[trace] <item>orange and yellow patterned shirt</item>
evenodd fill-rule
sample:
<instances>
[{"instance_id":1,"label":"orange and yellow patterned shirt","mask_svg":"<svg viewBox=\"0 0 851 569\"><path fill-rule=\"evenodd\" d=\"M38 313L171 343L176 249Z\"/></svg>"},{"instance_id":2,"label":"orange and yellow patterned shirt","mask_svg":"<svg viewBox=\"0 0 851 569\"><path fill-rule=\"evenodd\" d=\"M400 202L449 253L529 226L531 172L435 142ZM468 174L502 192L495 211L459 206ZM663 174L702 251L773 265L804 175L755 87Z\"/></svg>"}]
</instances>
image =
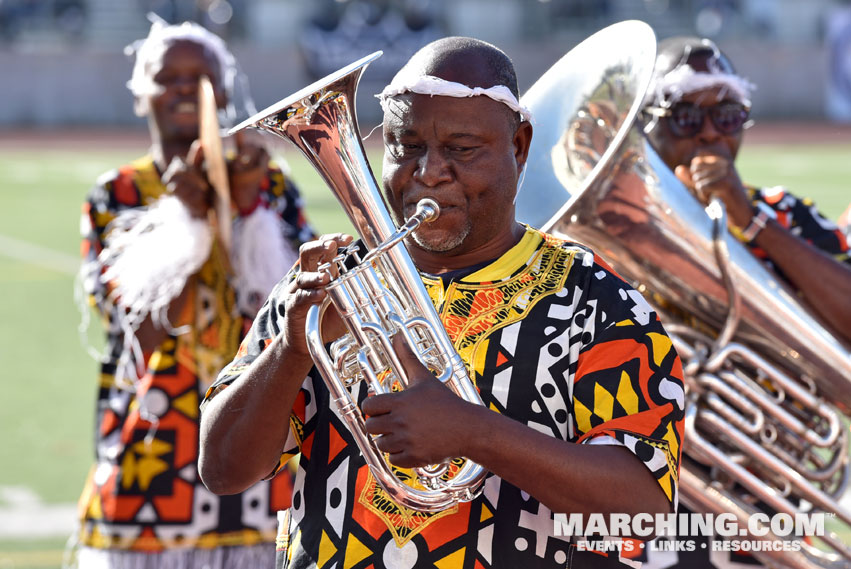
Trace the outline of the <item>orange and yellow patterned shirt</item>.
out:
<instances>
[{"instance_id":1,"label":"orange and yellow patterned shirt","mask_svg":"<svg viewBox=\"0 0 851 569\"><path fill-rule=\"evenodd\" d=\"M132 389L125 378L116 377L116 365L125 347L121 330L112 317L107 287L97 278L104 269L99 260L111 222L122 209L150 206L166 191L152 159L148 156L101 176L83 206L82 228L83 286L91 304L101 312L107 335L105 358L101 365L96 413L95 462L79 502L81 527L78 541L88 547L153 552L176 548L209 548L232 545L250 545L275 539L277 511L289 507L292 483L286 477L259 484L240 495L218 497L204 487L197 472L200 399L223 367L232 359L252 320L237 309L236 294L217 243L190 286L190 296L177 323L188 327L188 333L170 333L153 352L144 354L146 372ZM279 213L283 235L296 248L313 235L303 216L299 192L277 167L271 165L261 190L262 205Z\"/></svg>"},{"instance_id":2,"label":"orange and yellow patterned shirt","mask_svg":"<svg viewBox=\"0 0 851 569\"><path fill-rule=\"evenodd\" d=\"M547 435L575 443L618 444L632 451L651 472L674 509L683 429L684 399L681 363L659 320L647 302L588 249L528 228L523 239L503 256L472 273L449 280L423 275L423 280L451 340L464 361L485 405ZM291 509L282 519L278 547L278 567L358 569L440 567L465 568L576 567L582 555L568 539L554 534L553 512L520 488L492 474L485 480L483 492L476 499L437 513L418 512L396 505L376 482L340 416L332 409L327 388L314 368L304 382L292 411L289 445L281 459L281 466L295 453L301 451ZM209 399L240 375L280 331L285 286L279 284L259 314L236 359L222 373L208 395ZM620 564L616 554L587 553L592 567ZM359 383L353 390L357 401L365 399L367 388Z\"/></svg>"}]
</instances>

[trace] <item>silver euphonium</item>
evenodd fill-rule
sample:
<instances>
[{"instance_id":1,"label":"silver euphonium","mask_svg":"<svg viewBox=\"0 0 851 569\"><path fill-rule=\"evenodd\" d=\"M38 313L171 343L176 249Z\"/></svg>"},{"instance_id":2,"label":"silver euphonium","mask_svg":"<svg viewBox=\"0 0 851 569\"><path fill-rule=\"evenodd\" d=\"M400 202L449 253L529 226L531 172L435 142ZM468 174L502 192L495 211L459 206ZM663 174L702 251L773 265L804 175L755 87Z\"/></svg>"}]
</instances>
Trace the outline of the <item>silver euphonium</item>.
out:
<instances>
[{"instance_id":1,"label":"silver euphonium","mask_svg":"<svg viewBox=\"0 0 851 569\"><path fill-rule=\"evenodd\" d=\"M657 310L684 364L686 387L686 423L678 498L696 512L734 514L744 529L749 515L827 513L827 530L836 529L848 536L851 514L841 501L849 475L847 416L851 410L851 356L848 349L799 303L796 295L727 231L723 207L716 200L706 209L671 172L648 143L637 120L655 61L656 42L653 31L644 23L632 21L609 26L575 47L537 81L521 100L538 117L524 184L516 200L519 219L591 247L637 288ZM798 550L755 554L768 566L788 568L843 567L851 566L851 548L831 531ZM782 540L784 536L769 533L744 539Z\"/></svg>"},{"instance_id":2,"label":"silver euphonium","mask_svg":"<svg viewBox=\"0 0 851 569\"><path fill-rule=\"evenodd\" d=\"M324 303L310 309L305 330L311 355L329 390L331 397L377 481L398 504L418 511L437 512L462 501L470 501L478 494L487 471L471 460L459 459L415 469L421 488L415 488L398 479L364 427L364 419L351 390L364 380L375 394L392 392L394 384L407 387L408 379L391 343L394 336L401 336L418 359L463 400L482 405L482 401L441 322L402 240L421 224L439 216L439 207L433 200L421 200L414 215L399 229L394 225L367 160L359 134L355 110L355 92L363 70L382 53L378 51L322 79L253 116L232 130L239 130L249 126L272 133L295 144L324 179L354 225L368 251L361 254L356 245L341 250L333 262L319 267L333 274ZM324 312L331 304L338 311L349 332L326 349L322 340L321 324Z\"/></svg>"}]
</instances>

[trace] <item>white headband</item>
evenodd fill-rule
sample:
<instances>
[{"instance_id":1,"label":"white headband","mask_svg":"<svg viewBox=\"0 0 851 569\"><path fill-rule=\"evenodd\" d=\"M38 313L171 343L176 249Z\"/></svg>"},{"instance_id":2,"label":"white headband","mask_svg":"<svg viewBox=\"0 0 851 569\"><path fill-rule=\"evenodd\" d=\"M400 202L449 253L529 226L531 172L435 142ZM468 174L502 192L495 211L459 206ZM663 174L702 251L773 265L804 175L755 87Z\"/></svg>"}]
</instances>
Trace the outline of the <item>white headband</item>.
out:
<instances>
[{"instance_id":1,"label":"white headband","mask_svg":"<svg viewBox=\"0 0 851 569\"><path fill-rule=\"evenodd\" d=\"M376 96L380 101L382 108L385 108L387 99L407 92L433 96L444 96L460 98L464 98L483 95L502 103L521 115L524 119L531 122L532 114L529 109L521 105L509 88L503 85L493 86L485 89L480 87L472 88L457 82L453 82L429 75L418 76L414 82L399 81L386 86L382 92Z\"/></svg>"},{"instance_id":2,"label":"white headband","mask_svg":"<svg viewBox=\"0 0 851 569\"><path fill-rule=\"evenodd\" d=\"M655 79L648 90L645 100L645 104L670 104L677 101L686 94L714 87L720 87L731 93L741 102L747 106L751 104L750 95L756 86L746 79L737 75L729 73L716 73L697 72L688 65L682 65L662 76Z\"/></svg>"}]
</instances>

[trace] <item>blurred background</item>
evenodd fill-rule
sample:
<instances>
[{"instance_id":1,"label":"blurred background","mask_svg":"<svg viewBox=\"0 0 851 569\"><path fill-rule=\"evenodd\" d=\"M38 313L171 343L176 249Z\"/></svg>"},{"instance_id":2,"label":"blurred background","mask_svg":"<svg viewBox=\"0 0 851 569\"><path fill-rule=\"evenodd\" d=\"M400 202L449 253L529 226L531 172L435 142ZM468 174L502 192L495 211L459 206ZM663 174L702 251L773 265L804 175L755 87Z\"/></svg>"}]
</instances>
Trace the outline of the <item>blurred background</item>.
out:
<instances>
[{"instance_id":1,"label":"blurred background","mask_svg":"<svg viewBox=\"0 0 851 569\"><path fill-rule=\"evenodd\" d=\"M135 125L124 86L129 64L122 51L127 44L147 34L146 12L152 11L169 21L189 19L206 25L230 42L250 81L256 102L262 107L365 54L382 48L384 56L371 66L364 79L366 88L383 84L411 53L428 41L443 35L468 35L496 43L515 60L522 88L527 87L570 47L607 24L626 19L641 19L652 25L660 37L692 32L714 38L759 88L754 99L755 117L851 120L851 2L839 0L281 0L0 0L0 65L3 87L0 96L0 127L49 128L82 125ZM366 117L374 118L378 106L372 106Z\"/></svg>"},{"instance_id":2,"label":"blurred background","mask_svg":"<svg viewBox=\"0 0 851 569\"><path fill-rule=\"evenodd\" d=\"M428 41L447 35L468 35L496 43L515 60L522 92L578 42L609 24L630 18L649 22L659 38L682 34L698 34L714 38L743 74L758 86L753 98L754 127L747 132L738 165L747 182L757 185L785 184L797 195L813 197L825 215L836 220L851 198L851 0L101 0L0 0L0 383L0 569L59 567L65 541L73 529L76 501L92 459L96 364L85 348L101 343L97 321L88 331L78 332L81 316L72 293L78 262L80 205L97 176L146 152L148 141L146 125L132 114L132 99L125 86L133 61L124 54L124 47L147 34L151 10L170 22L194 19L227 39L250 83L255 105L262 108L372 51L383 50L385 55L367 68L359 89L358 112L364 136L378 124L380 109L374 96L409 56ZM350 227L312 168L283 145L280 150L305 198L308 214L318 232ZM366 139L371 162L377 175L382 161L379 135Z\"/></svg>"}]
</instances>

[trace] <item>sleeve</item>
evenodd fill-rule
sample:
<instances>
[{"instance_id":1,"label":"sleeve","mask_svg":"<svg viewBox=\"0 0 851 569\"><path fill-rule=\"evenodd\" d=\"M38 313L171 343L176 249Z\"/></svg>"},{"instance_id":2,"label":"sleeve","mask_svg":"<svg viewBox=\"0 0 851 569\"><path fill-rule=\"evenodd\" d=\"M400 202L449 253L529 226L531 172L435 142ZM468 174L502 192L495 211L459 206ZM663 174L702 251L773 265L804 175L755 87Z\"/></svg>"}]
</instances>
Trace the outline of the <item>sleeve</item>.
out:
<instances>
[{"instance_id":1,"label":"sleeve","mask_svg":"<svg viewBox=\"0 0 851 569\"><path fill-rule=\"evenodd\" d=\"M681 362L657 315L641 294L621 279L602 261L597 259L586 283L587 294L585 304L588 308L577 321L577 333L582 339L573 386L574 421L579 443L590 444L616 444L624 446L637 456L651 472L671 504L672 511L676 510L679 467L684 425L685 397Z\"/></svg>"},{"instance_id":2,"label":"sleeve","mask_svg":"<svg viewBox=\"0 0 851 569\"><path fill-rule=\"evenodd\" d=\"M273 290L258 313L232 361L224 367L207 391L200 407L202 414L209 401L239 378L267 348L281 331L279 318L283 313L285 290L296 273L292 270ZM284 468L289 459L299 453L302 443L308 434L305 434L307 406L309 401L314 401L312 372L304 382L296 398L290 417L290 430L278 465L269 476L271 478Z\"/></svg>"},{"instance_id":3,"label":"sleeve","mask_svg":"<svg viewBox=\"0 0 851 569\"><path fill-rule=\"evenodd\" d=\"M799 198L789 193L781 186L761 189L753 194L753 203L765 203L775 211L777 221L791 232L822 251L832 256L839 262L851 264L851 252L846 236L836 223L821 214L812 200L808 198ZM755 248L754 252L757 256L764 257L764 253Z\"/></svg>"},{"instance_id":4,"label":"sleeve","mask_svg":"<svg viewBox=\"0 0 851 569\"><path fill-rule=\"evenodd\" d=\"M113 188L116 178L111 172L101 177L90 191L83 205L80 225L81 239L81 255L80 284L90 306L96 308L104 318L109 319L110 304L107 302L108 290L100 277L105 268L99 260L99 256L105 245L107 227L117 214Z\"/></svg>"},{"instance_id":5,"label":"sleeve","mask_svg":"<svg viewBox=\"0 0 851 569\"><path fill-rule=\"evenodd\" d=\"M293 246L296 251L302 243L315 239L316 235L305 216L303 200L297 187L294 183L274 162L270 162L269 172L267 178L267 186L261 189L264 193L269 207L278 213L284 222L284 236Z\"/></svg>"}]
</instances>

